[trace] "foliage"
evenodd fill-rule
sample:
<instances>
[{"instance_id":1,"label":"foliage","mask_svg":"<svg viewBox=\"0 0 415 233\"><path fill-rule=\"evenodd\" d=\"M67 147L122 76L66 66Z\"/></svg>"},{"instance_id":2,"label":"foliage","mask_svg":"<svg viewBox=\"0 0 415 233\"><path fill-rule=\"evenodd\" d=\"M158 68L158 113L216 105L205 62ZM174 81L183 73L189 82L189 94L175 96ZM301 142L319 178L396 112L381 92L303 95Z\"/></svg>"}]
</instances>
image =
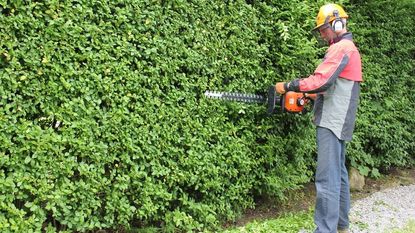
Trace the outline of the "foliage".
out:
<instances>
[{"instance_id":1,"label":"foliage","mask_svg":"<svg viewBox=\"0 0 415 233\"><path fill-rule=\"evenodd\" d=\"M312 160L310 153L314 147L308 115L304 117L287 115L263 118L264 107L221 103L205 100L202 95L206 89L236 90L262 93L268 85L279 80L287 80L311 72L315 57L314 42L305 36L313 21L308 17L316 8L318 3L308 4L301 1L269 1L249 3L242 1L89 1L84 0L52 1L1 1L0 34L1 113L0 208L2 213L0 225L1 232L37 231L42 228L75 231L98 229L117 229L121 227L160 226L169 231L202 229L218 225L219 221L234 219L242 209L253 206L255 196L263 193L281 197L284 191L292 189L309 180ZM299 137L305 142L297 145Z\"/></svg>"},{"instance_id":2,"label":"foliage","mask_svg":"<svg viewBox=\"0 0 415 233\"><path fill-rule=\"evenodd\" d=\"M256 195L268 195L282 198L285 191L293 189L310 180L313 173L315 148L313 128L309 116L282 114L264 118L264 106L250 106L206 100L202 95L206 89L263 93L270 84L308 75L312 72L323 52L309 32L314 23L313 16L324 1L306 2L298 0L236 1L128 0L98 1L94 0L44 1L0 0L0 185L0 228L1 232L81 231L149 226L161 227L167 231L192 231L213 228L223 221L235 219L243 209L253 206ZM358 20L371 18L371 22L356 26L360 47L364 56L366 79L355 140L351 147L351 161L353 165L373 169L381 166L413 164L409 153L415 149L411 135L414 130L414 120L408 112L414 106L413 83L413 44L404 40L412 40L409 22L399 16L411 12L402 7L399 12L372 9L367 16L364 9L377 5L375 1L354 6ZM389 13L396 21L386 20ZM385 7L399 7L396 2ZM386 153L387 158L375 157ZM388 27L378 28L379 23Z\"/></svg>"},{"instance_id":3,"label":"foliage","mask_svg":"<svg viewBox=\"0 0 415 233\"><path fill-rule=\"evenodd\" d=\"M412 35L413 27L412 23L415 19L414 13L415 7L415 1L409 1L365 1L352 7L354 22L357 22L354 28L357 43L362 54L363 62L364 81L362 85L362 95L354 140L351 144L348 151L351 159L351 165L358 168L364 174L379 175L378 169L387 169L394 166L404 167L415 165L415 143L413 136L415 129L415 118L412 110L415 106L415 83L413 78L415 74L415 39Z\"/></svg>"}]
</instances>

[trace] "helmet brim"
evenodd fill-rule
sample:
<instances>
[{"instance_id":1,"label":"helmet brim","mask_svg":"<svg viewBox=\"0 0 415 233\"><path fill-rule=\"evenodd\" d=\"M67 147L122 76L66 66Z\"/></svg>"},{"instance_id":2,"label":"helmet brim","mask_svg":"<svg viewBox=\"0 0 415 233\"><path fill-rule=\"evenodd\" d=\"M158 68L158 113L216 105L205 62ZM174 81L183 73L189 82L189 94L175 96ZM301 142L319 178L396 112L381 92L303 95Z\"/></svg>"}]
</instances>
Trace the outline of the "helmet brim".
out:
<instances>
[{"instance_id":1,"label":"helmet brim","mask_svg":"<svg viewBox=\"0 0 415 233\"><path fill-rule=\"evenodd\" d=\"M313 32L315 32L319 30L320 29L322 29L330 27L330 24L328 23L324 23L319 25L318 25L311 30Z\"/></svg>"}]
</instances>

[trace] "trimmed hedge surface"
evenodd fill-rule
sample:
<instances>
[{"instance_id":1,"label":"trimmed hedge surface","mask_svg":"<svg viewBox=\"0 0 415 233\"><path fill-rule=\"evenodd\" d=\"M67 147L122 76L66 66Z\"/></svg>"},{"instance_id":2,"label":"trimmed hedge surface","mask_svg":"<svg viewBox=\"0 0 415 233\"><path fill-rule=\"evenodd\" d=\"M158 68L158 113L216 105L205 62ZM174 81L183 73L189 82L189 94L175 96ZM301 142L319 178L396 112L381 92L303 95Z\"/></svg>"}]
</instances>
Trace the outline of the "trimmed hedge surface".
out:
<instances>
[{"instance_id":1,"label":"trimmed hedge surface","mask_svg":"<svg viewBox=\"0 0 415 233\"><path fill-rule=\"evenodd\" d=\"M256 196L266 195L282 199L285 191L296 188L310 180L313 174L315 153L314 130L310 122L311 115L278 114L270 118L265 117L265 107L208 100L203 97L204 90L218 90L263 93L270 84L309 75L318 63L324 51L310 34L317 8L324 2L306 3L302 1L149 1L97 1L77 0L60 2L52 1L0 1L0 212L0 228L1 232L76 231L152 226L162 227L166 231L191 231L215 228L225 221L235 219L244 209L254 206ZM413 58L414 46L410 23L405 17L413 17L413 2L388 4L392 11L385 12L375 8L379 3L371 1L350 6L351 26L363 56L365 80L355 139L350 146L350 163L364 172L376 175L376 169L398 165L405 166L413 165L414 142L412 136L415 126L412 111L414 104Z\"/></svg>"},{"instance_id":2,"label":"trimmed hedge surface","mask_svg":"<svg viewBox=\"0 0 415 233\"><path fill-rule=\"evenodd\" d=\"M364 78L362 89L361 103L358 116L355 136L348 150L351 165L358 168L362 174L378 176L380 171L396 166L400 167L411 166L415 165L415 142L414 138L415 126L415 115L413 111L415 107L415 38L413 34L413 23L415 19L415 0L398 1L394 2L374 1L354 1L351 10L354 14L353 20L359 24L355 26L356 41L362 54Z\"/></svg>"}]
</instances>

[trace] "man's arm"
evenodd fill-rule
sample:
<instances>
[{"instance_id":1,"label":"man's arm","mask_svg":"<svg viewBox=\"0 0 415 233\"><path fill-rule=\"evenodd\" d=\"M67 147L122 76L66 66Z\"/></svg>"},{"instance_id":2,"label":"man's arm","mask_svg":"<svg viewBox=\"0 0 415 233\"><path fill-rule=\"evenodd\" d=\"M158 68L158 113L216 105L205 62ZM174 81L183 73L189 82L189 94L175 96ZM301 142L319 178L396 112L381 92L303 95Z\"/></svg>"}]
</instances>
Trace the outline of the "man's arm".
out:
<instances>
[{"instance_id":1,"label":"man's arm","mask_svg":"<svg viewBox=\"0 0 415 233\"><path fill-rule=\"evenodd\" d=\"M288 91L302 92L313 93L318 93L326 91L331 85L333 85L336 79L343 70L347 64L349 60L349 56L341 51L339 48L332 48L328 50L328 51L323 62L318 66L313 75L311 75L307 78L301 79L296 79L286 83L282 82L276 84L276 91L282 94Z\"/></svg>"}]
</instances>

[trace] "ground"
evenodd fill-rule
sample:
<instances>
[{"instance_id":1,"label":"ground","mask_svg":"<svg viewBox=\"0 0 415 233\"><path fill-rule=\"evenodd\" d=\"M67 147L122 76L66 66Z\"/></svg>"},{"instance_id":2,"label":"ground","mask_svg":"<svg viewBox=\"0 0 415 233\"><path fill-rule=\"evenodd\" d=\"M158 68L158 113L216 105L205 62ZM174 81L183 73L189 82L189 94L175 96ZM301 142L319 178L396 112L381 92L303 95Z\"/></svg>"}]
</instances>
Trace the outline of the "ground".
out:
<instances>
[{"instance_id":1,"label":"ground","mask_svg":"<svg viewBox=\"0 0 415 233\"><path fill-rule=\"evenodd\" d=\"M315 190L313 182L305 185L303 189L294 191L287 193L287 200L280 202L276 202L269 198L263 198L257 202L255 209L249 209L236 221L232 223L228 223L225 227L240 226L246 225L248 223L255 220L259 220L274 219L282 213L299 211L303 210L307 210L314 206L315 200ZM362 191L356 191L351 193L352 202L368 196L375 192L389 188L396 187L402 185L408 185L415 184L415 168L407 169L399 169L393 168L388 171L378 179L366 178L364 187Z\"/></svg>"}]
</instances>

